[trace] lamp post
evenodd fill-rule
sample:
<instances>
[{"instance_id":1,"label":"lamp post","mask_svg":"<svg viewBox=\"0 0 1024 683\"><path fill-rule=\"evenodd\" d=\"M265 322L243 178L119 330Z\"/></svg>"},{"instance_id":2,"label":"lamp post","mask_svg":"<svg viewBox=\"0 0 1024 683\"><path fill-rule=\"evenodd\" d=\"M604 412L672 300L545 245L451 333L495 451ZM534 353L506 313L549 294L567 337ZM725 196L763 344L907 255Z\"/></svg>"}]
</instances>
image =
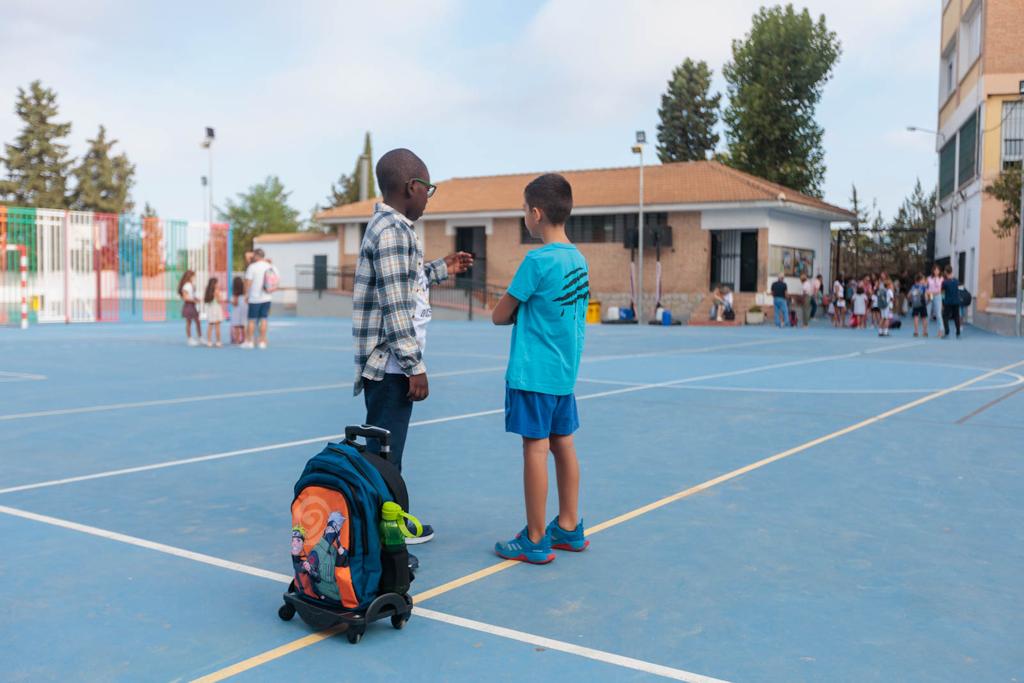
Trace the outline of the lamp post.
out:
<instances>
[{"instance_id":1,"label":"lamp post","mask_svg":"<svg viewBox=\"0 0 1024 683\"><path fill-rule=\"evenodd\" d=\"M201 175L201 185L203 193L202 202L203 208L202 208L204 220L206 222L211 222L208 217L209 203L207 193L208 183L208 179L206 175Z\"/></svg>"},{"instance_id":2,"label":"lamp post","mask_svg":"<svg viewBox=\"0 0 1024 683\"><path fill-rule=\"evenodd\" d=\"M637 238L638 242L638 289L639 293L636 305L636 317L639 325L643 319L644 279L643 275L644 261L644 176L643 147L646 142L646 134L644 130L636 131L636 143L632 148L633 153L639 154L639 175L638 228Z\"/></svg>"},{"instance_id":3,"label":"lamp post","mask_svg":"<svg viewBox=\"0 0 1024 683\"><path fill-rule=\"evenodd\" d=\"M208 151L208 174L207 178L208 192L208 220L211 226L214 220L213 201L213 167L212 144L215 138L215 133L213 127L205 127L205 136L200 146Z\"/></svg>"},{"instance_id":4,"label":"lamp post","mask_svg":"<svg viewBox=\"0 0 1024 683\"><path fill-rule=\"evenodd\" d=\"M1022 179L1020 213L1020 224L1018 227L1018 251L1016 269L1016 288L1015 311L1015 332L1018 337L1024 336L1024 328L1022 328L1022 303L1024 303L1024 269L1024 167L1022 167ZM1022 91L1024 91L1024 80L1021 84Z\"/></svg>"},{"instance_id":5,"label":"lamp post","mask_svg":"<svg viewBox=\"0 0 1024 683\"><path fill-rule=\"evenodd\" d=\"M938 131L915 126L906 126L907 132L921 132L933 135L938 138L940 146L946 142L946 135ZM951 252L950 257L952 261L952 248L955 237L955 221L956 217L955 210L955 195L950 203L951 219L951 231L950 238ZM942 209L940 191L940 185L937 181L936 188L936 197L935 214L937 218ZM934 261L934 248L931 255Z\"/></svg>"}]
</instances>

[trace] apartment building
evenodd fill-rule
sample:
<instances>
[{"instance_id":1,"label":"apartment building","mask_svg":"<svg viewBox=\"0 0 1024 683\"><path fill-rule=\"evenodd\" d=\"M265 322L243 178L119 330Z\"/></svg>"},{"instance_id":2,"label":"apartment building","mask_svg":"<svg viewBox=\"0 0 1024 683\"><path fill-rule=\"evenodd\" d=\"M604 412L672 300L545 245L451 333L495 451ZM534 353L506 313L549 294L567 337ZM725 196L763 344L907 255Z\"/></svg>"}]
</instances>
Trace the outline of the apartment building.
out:
<instances>
[{"instance_id":1,"label":"apartment building","mask_svg":"<svg viewBox=\"0 0 1024 683\"><path fill-rule=\"evenodd\" d=\"M1012 330L1014 276L1016 265L1016 233L1000 239L992 229L1004 212L1004 204L983 191L1004 169L1021 168L1024 153L1024 0L942 0L938 117L936 149L939 156L938 205L935 250L938 262L952 265L956 274L975 296L975 304L969 316L981 327L1006 333Z\"/></svg>"}]
</instances>

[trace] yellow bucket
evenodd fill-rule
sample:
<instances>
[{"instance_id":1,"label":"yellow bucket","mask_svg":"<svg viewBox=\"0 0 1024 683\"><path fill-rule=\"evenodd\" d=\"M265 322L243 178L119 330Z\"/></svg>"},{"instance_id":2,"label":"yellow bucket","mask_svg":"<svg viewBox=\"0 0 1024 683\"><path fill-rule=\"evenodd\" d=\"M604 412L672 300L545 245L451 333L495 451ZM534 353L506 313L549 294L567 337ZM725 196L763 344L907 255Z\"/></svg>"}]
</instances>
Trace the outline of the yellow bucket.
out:
<instances>
[{"instance_id":1,"label":"yellow bucket","mask_svg":"<svg viewBox=\"0 0 1024 683\"><path fill-rule=\"evenodd\" d=\"M589 324L596 324L601 322L601 305L600 301L590 301L587 308L586 321Z\"/></svg>"}]
</instances>

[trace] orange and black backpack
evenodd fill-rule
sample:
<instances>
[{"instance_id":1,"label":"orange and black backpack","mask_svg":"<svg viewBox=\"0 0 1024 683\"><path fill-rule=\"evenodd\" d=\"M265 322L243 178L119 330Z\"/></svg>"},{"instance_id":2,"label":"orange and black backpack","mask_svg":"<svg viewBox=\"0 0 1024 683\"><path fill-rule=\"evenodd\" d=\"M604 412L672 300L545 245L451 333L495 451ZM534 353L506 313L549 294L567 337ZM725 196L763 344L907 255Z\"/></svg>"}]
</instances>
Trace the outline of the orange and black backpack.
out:
<instances>
[{"instance_id":1,"label":"orange and black backpack","mask_svg":"<svg viewBox=\"0 0 1024 683\"><path fill-rule=\"evenodd\" d=\"M408 586L412 579L408 564L408 553L383 553L379 534L380 514L384 502L393 501L408 511L408 494L400 473L387 459L387 433L384 429L365 426L347 427L345 441L329 444L318 454L309 460L295 485L292 505L291 552L294 573L293 590L305 601L328 609L361 611L366 609L381 593L391 591L393 586ZM368 451L354 439L358 436L379 438L382 446L380 455Z\"/></svg>"}]
</instances>

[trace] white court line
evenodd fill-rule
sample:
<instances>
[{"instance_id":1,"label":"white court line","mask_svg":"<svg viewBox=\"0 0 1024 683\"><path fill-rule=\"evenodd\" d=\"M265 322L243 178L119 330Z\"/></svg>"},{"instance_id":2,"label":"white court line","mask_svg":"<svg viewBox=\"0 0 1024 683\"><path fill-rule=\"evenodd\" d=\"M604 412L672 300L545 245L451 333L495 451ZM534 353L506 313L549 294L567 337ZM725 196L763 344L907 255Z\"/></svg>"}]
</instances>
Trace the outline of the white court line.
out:
<instances>
[{"instance_id":1,"label":"white court line","mask_svg":"<svg viewBox=\"0 0 1024 683\"><path fill-rule=\"evenodd\" d=\"M14 486L0 489L0 495L4 494L93 480L234 457L343 438L343 433L315 437L306 439L224 452L90 474ZM686 383L740 375L771 369L803 365L856 356L857 353L819 357L736 370L650 384L632 385L619 389L577 396L575 400L580 401ZM500 408L410 422L410 427L424 426L504 413L504 408Z\"/></svg>"},{"instance_id":2,"label":"white court line","mask_svg":"<svg viewBox=\"0 0 1024 683\"><path fill-rule=\"evenodd\" d=\"M352 389L353 381L346 382L275 389L258 390L194 396L169 399L159 399L146 401L106 404L0 415L0 421L5 421L62 415L89 413L167 405L174 405L237 398L322 391L345 388ZM430 375L432 379L505 370L505 366L494 366L489 367L437 373Z\"/></svg>"},{"instance_id":3,"label":"white court line","mask_svg":"<svg viewBox=\"0 0 1024 683\"><path fill-rule=\"evenodd\" d=\"M924 345L924 341L919 341L913 342L908 342L889 346L885 346L861 351L861 353L865 355L890 351L902 348Z\"/></svg>"},{"instance_id":4,"label":"white court line","mask_svg":"<svg viewBox=\"0 0 1024 683\"><path fill-rule=\"evenodd\" d=\"M175 405L225 399L320 391L351 387L352 382L346 382L300 387L247 391L133 402L87 406L0 415L0 421L6 421L63 415L80 414L170 405ZM695 353L776 343L789 340L777 340L773 339L727 345L721 345L645 353L599 356L582 359L583 363L597 362L644 357L653 357ZM428 374L431 379L493 372L505 370L505 366L485 367Z\"/></svg>"},{"instance_id":5,"label":"white court line","mask_svg":"<svg viewBox=\"0 0 1024 683\"><path fill-rule=\"evenodd\" d=\"M42 375L30 373L6 371L0 371L0 383L24 381L40 381L48 379L45 375Z\"/></svg>"},{"instance_id":6,"label":"white court line","mask_svg":"<svg viewBox=\"0 0 1024 683\"><path fill-rule=\"evenodd\" d=\"M421 607L415 607L414 611L416 615L468 629L582 657L670 679L692 683L727 683L722 680L687 671L569 643L439 612Z\"/></svg>"},{"instance_id":7,"label":"white court line","mask_svg":"<svg viewBox=\"0 0 1024 683\"><path fill-rule=\"evenodd\" d=\"M416 616L491 635L586 658L671 679L693 683L726 683L721 680L650 662L473 620L416 606L413 611ZM15 508L0 505L0 513L163 553L196 562L286 584L291 582L292 576L255 567L137 537Z\"/></svg>"}]
</instances>

